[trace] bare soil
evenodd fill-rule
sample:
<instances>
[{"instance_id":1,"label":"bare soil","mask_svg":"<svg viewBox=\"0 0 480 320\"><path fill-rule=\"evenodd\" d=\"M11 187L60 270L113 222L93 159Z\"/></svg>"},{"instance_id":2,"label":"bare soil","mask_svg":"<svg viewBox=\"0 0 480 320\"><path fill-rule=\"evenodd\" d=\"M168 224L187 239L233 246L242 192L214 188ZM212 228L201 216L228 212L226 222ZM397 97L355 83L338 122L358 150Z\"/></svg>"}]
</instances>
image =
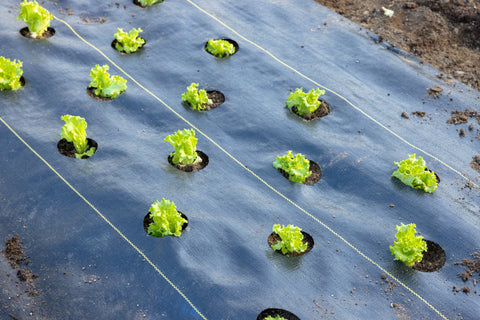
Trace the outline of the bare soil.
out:
<instances>
[{"instance_id":1,"label":"bare soil","mask_svg":"<svg viewBox=\"0 0 480 320\"><path fill-rule=\"evenodd\" d=\"M316 0L316 1L377 34L381 41L385 41L419 58L422 62L427 63L442 71L441 77L446 80L455 79L478 90L480 89L480 0L415 0L411 1L399 0L395 1L375 0L365 0L361 1L349 0ZM392 17L386 16L382 7L395 11Z\"/></svg>"}]
</instances>

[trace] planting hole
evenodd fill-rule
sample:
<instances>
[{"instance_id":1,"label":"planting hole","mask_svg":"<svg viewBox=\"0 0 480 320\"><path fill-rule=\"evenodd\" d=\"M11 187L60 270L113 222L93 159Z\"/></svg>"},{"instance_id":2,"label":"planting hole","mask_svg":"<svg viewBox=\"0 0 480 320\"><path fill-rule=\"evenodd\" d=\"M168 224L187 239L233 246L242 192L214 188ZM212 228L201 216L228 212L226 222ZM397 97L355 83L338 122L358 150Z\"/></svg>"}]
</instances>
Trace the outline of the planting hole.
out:
<instances>
[{"instance_id":1,"label":"planting hole","mask_svg":"<svg viewBox=\"0 0 480 320\"><path fill-rule=\"evenodd\" d=\"M225 39L211 39L214 40L223 40L228 42L233 45L235 50L234 53L233 53L228 56L231 56L235 54L239 50L239 46L237 42L231 39L223 38ZM213 54L207 50L208 41L207 40L204 47L205 51L212 55L216 57L217 56Z\"/></svg>"},{"instance_id":2,"label":"planting hole","mask_svg":"<svg viewBox=\"0 0 480 320\"><path fill-rule=\"evenodd\" d=\"M257 317L256 320L263 320L267 317L269 316L274 317L279 316L284 318L288 320L301 320L296 315L288 311L282 309L272 308L271 308L263 310Z\"/></svg>"},{"instance_id":3,"label":"planting hole","mask_svg":"<svg viewBox=\"0 0 480 320\"><path fill-rule=\"evenodd\" d=\"M305 254L312 250L314 246L314 241L312 237L307 233L303 231L301 231L301 232L303 236L302 242L307 244L307 249L303 252L293 252L285 254L285 256L291 257L300 256ZM279 241L281 241L281 238L277 233L273 232L269 235L267 241L270 247L275 244ZM281 250L275 250L275 251L281 253L279 254L283 254Z\"/></svg>"},{"instance_id":4,"label":"planting hole","mask_svg":"<svg viewBox=\"0 0 480 320\"><path fill-rule=\"evenodd\" d=\"M173 166L178 169L182 171L189 172L199 171L200 170L207 166L209 162L209 159L207 155L201 151L197 150L196 152L197 154L197 158L200 157L200 161L188 165L176 164L172 163L173 155L169 155L168 158L168 162Z\"/></svg>"},{"instance_id":5,"label":"planting hole","mask_svg":"<svg viewBox=\"0 0 480 320\"><path fill-rule=\"evenodd\" d=\"M310 164L310 171L313 173L308 177L307 177L303 183L303 184L308 185L312 185L318 182L322 176L322 172L320 166L315 162L311 160L309 160ZM279 168L280 169L276 169L287 179L289 179L289 174L285 171L283 169Z\"/></svg>"},{"instance_id":6,"label":"planting hole","mask_svg":"<svg viewBox=\"0 0 480 320\"><path fill-rule=\"evenodd\" d=\"M317 110L312 113L301 115L297 113L299 109L295 106L291 107L292 112L306 121L310 121L321 118L329 114L331 111L329 104L322 100L320 100L320 105Z\"/></svg>"},{"instance_id":7,"label":"planting hole","mask_svg":"<svg viewBox=\"0 0 480 320\"><path fill-rule=\"evenodd\" d=\"M146 44L146 40L144 38L140 37L137 37L144 40L145 41L136 51L132 52L126 52L122 50L122 51L117 50L116 48L116 44L119 43L117 39L114 39L111 44L111 47L116 51L122 54L132 54L141 50Z\"/></svg>"},{"instance_id":8,"label":"planting hole","mask_svg":"<svg viewBox=\"0 0 480 320\"><path fill-rule=\"evenodd\" d=\"M143 223L143 227L146 233L150 236L151 236L148 232L148 228L151 223L153 223L153 219L150 217L151 213L149 212L148 211L144 218ZM182 231L183 231L187 228L188 224L188 219L187 216L182 213L183 212L177 211L180 213L181 217L187 220L187 222L182 225Z\"/></svg>"},{"instance_id":9,"label":"planting hole","mask_svg":"<svg viewBox=\"0 0 480 320\"><path fill-rule=\"evenodd\" d=\"M48 27L47 29L42 36L35 38L32 37L28 27L24 27L19 31L21 35L27 38L34 39L46 39L52 37L55 33L55 29Z\"/></svg>"},{"instance_id":10,"label":"planting hole","mask_svg":"<svg viewBox=\"0 0 480 320\"><path fill-rule=\"evenodd\" d=\"M74 146L73 142L69 142L64 138L62 138L57 144L57 150L63 155L71 158L75 158L76 150ZM98 149L98 144L95 140L88 138L87 137L88 145L89 147L87 151L91 148L95 148L95 153ZM83 159L87 159L90 157L86 155L85 155L81 158Z\"/></svg>"},{"instance_id":11,"label":"planting hole","mask_svg":"<svg viewBox=\"0 0 480 320\"><path fill-rule=\"evenodd\" d=\"M86 90L87 94L91 97L98 100L103 101L109 101L113 100L113 98L107 97L101 97L95 94L95 87L88 87ZM120 93L123 94L123 93L124 92Z\"/></svg>"},{"instance_id":12,"label":"planting hole","mask_svg":"<svg viewBox=\"0 0 480 320\"><path fill-rule=\"evenodd\" d=\"M225 97L223 93L219 91L213 90L208 90L207 93L208 99L212 100L212 104L204 104L201 106L206 108L202 110L200 111L208 111L216 108L225 102ZM191 108L190 103L187 101L183 102L190 108Z\"/></svg>"},{"instance_id":13,"label":"planting hole","mask_svg":"<svg viewBox=\"0 0 480 320\"><path fill-rule=\"evenodd\" d=\"M432 272L436 271L440 269L445 265L446 259L446 255L444 249L438 244L434 242L429 240L425 240L427 243L427 251L423 253L423 257L421 261L414 264L412 268L418 271L427 272Z\"/></svg>"}]
</instances>

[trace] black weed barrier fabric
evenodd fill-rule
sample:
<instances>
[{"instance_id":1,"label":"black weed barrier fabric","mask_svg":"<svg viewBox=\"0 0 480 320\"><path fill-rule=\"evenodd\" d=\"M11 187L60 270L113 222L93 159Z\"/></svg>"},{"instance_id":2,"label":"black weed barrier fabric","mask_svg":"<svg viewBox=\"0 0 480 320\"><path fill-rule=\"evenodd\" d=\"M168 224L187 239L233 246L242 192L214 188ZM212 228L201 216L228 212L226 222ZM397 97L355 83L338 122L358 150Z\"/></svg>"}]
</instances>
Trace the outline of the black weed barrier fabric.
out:
<instances>
[{"instance_id":1,"label":"black weed barrier fabric","mask_svg":"<svg viewBox=\"0 0 480 320\"><path fill-rule=\"evenodd\" d=\"M467 257L480 245L480 223L477 173L469 164L479 151L478 123L461 138L457 130L468 127L446 124L452 110L478 109L480 94L458 83L449 85L437 77L439 71L376 43L366 31L312 1L167 1L141 10L130 1L44 1L43 6L74 29L78 36L63 21L53 19L54 36L44 40L27 39L18 32L26 24L16 20L20 1L2 1L0 8L0 55L22 61L26 86L17 92L0 91L0 238L4 241L16 235L23 243L29 269L39 277L32 281L36 293L26 294L27 285L16 279L16 271L1 257L0 317L58 319L255 319L266 308L284 309L303 319L476 319L480 311L480 296L473 285L469 294L452 292L453 286L465 286L457 274L463 270L453 263ZM424 238L436 242L446 251L446 265L437 272L422 273L393 260L390 250L399 223L414 223ZM209 156L209 165L197 172L181 172L166 160L173 147L162 139L190 124L195 125L199 149ZM65 157L56 150L64 113L84 117L88 124L87 135L98 143L98 151L86 161ZM142 222L152 202L166 198L188 217L189 225L180 237L153 238L145 233ZM425 158L427 165L442 178L438 189L431 195L412 189L391 177L397 162L414 153ZM323 98L332 107L329 115L310 122L303 121L284 106L290 91L303 86L304 91L317 87L312 80L330 89ZM313 237L316 246L302 257L285 257L269 248L267 239L275 223L297 225ZM272 165L274 159L290 150L304 155L321 166L322 178L312 186L290 183ZM127 90L113 101L99 101L86 94L90 71L95 65L109 64L111 74L127 78ZM193 81L201 88L223 92L226 102L209 112L194 111L182 104L181 95ZM129 29L141 27L146 44L137 54L120 54L110 46L117 28ZM217 59L203 50L208 39L231 39L238 42L239 50L229 58ZM441 86L444 90L437 99L429 95L429 87ZM141 85L136 84L96 49L101 51ZM425 117L411 114L423 110Z\"/></svg>"}]
</instances>

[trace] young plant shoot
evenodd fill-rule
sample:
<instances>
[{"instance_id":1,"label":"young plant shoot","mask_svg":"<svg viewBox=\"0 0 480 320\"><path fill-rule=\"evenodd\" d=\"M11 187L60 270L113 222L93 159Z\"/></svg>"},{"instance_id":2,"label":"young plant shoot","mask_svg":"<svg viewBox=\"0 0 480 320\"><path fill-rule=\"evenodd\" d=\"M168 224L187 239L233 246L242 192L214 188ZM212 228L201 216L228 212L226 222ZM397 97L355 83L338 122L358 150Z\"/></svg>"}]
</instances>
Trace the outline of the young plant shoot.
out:
<instances>
[{"instance_id":1,"label":"young plant shoot","mask_svg":"<svg viewBox=\"0 0 480 320\"><path fill-rule=\"evenodd\" d=\"M119 96L122 92L126 90L127 87L126 82L128 81L119 76L112 76L111 78L108 72L110 66L106 65L100 67L99 65L95 65L95 67L91 69L90 73L91 81L88 87L95 88L95 94L103 98L109 98L113 99Z\"/></svg>"},{"instance_id":2,"label":"young plant shoot","mask_svg":"<svg viewBox=\"0 0 480 320\"><path fill-rule=\"evenodd\" d=\"M420 262L423 257L423 251L427 251L427 245L426 241L424 241L422 236L415 236L415 232L416 225L412 223L412 224L405 225L401 222L401 226L396 226L397 233L396 234L396 239L394 242L394 246L390 246L390 250L395 257L394 260L399 260L403 262L406 266L412 267L416 262Z\"/></svg>"},{"instance_id":3,"label":"young plant shoot","mask_svg":"<svg viewBox=\"0 0 480 320\"><path fill-rule=\"evenodd\" d=\"M145 40L138 36L140 32L144 31L140 28L134 28L128 32L124 32L122 28L118 28L114 36L117 41L115 45L116 50L123 52L130 53L137 51L141 47L145 44Z\"/></svg>"},{"instance_id":4,"label":"young plant shoot","mask_svg":"<svg viewBox=\"0 0 480 320\"><path fill-rule=\"evenodd\" d=\"M61 118L61 120L65 121L65 125L61 129L61 138L65 138L68 142L72 142L74 146L76 151L75 156L77 158L81 158L85 155L91 157L95 152L95 147L89 148L88 143L86 132L87 124L84 118L78 116L64 115Z\"/></svg>"},{"instance_id":5,"label":"young plant shoot","mask_svg":"<svg viewBox=\"0 0 480 320\"><path fill-rule=\"evenodd\" d=\"M163 0L138 0L138 1L142 6L147 7L145 6L150 6L155 4L163 2Z\"/></svg>"},{"instance_id":6,"label":"young plant shoot","mask_svg":"<svg viewBox=\"0 0 480 320\"><path fill-rule=\"evenodd\" d=\"M229 41L223 40L216 40L212 39L207 42L206 50L213 55L220 58L225 57L226 57L235 53L235 46L231 43Z\"/></svg>"},{"instance_id":7,"label":"young plant shoot","mask_svg":"<svg viewBox=\"0 0 480 320\"><path fill-rule=\"evenodd\" d=\"M27 24L31 37L38 38L42 36L50 25L50 21L53 19L53 15L51 14L45 9L38 4L37 1L30 2L26 0L20 4L20 12L18 16L17 15L17 20L23 20Z\"/></svg>"},{"instance_id":8,"label":"young plant shoot","mask_svg":"<svg viewBox=\"0 0 480 320\"><path fill-rule=\"evenodd\" d=\"M309 170L310 168L310 164L309 160L305 159L305 156L299 153L294 156L290 149L287 154L283 156L277 156L275 161L273 162L273 166L277 169L281 169L289 174L289 180L299 183L304 183L306 178L307 178L313 173Z\"/></svg>"},{"instance_id":9,"label":"young plant shoot","mask_svg":"<svg viewBox=\"0 0 480 320\"><path fill-rule=\"evenodd\" d=\"M175 205L172 201L166 200L163 197L161 202L157 201L152 204L150 210L149 208L150 217L153 221L148 227L148 234L157 237L165 237L163 236L171 235L179 237L182 231L182 226L187 222L176 209Z\"/></svg>"},{"instance_id":10,"label":"young plant shoot","mask_svg":"<svg viewBox=\"0 0 480 320\"><path fill-rule=\"evenodd\" d=\"M170 154L173 156L172 161L173 164L177 164L186 165L193 164L197 159L197 155L196 148L197 140L195 137L195 133L193 129L184 129L176 132L166 137L164 141L172 144L175 149L174 153ZM198 159L202 159L199 156Z\"/></svg>"},{"instance_id":11,"label":"young plant shoot","mask_svg":"<svg viewBox=\"0 0 480 320\"><path fill-rule=\"evenodd\" d=\"M272 249L277 250L281 250L282 254L286 254L295 252L300 253L306 251L308 244L303 242L303 235L300 228L296 226L290 225L285 226L283 225L275 224L272 229L276 234L280 236L281 240L276 243L276 244L271 246Z\"/></svg>"},{"instance_id":12,"label":"young plant shoot","mask_svg":"<svg viewBox=\"0 0 480 320\"><path fill-rule=\"evenodd\" d=\"M270 316L268 316L262 320L287 320L287 319L282 317L278 315L274 316L276 317Z\"/></svg>"},{"instance_id":13,"label":"young plant shoot","mask_svg":"<svg viewBox=\"0 0 480 320\"><path fill-rule=\"evenodd\" d=\"M197 88L199 84L197 83L191 83L191 85L187 87L187 91L181 95L182 101L188 102L192 109L199 110L201 111L206 109L205 105L210 104L212 104L212 100L208 99L208 96L206 90L200 89L202 90L198 90Z\"/></svg>"},{"instance_id":14,"label":"young plant shoot","mask_svg":"<svg viewBox=\"0 0 480 320\"><path fill-rule=\"evenodd\" d=\"M22 68L23 64L21 61L14 60L12 61L2 56L0 58L0 91L5 90L17 90L23 87L22 86L20 80L22 76L23 72Z\"/></svg>"},{"instance_id":15,"label":"young plant shoot","mask_svg":"<svg viewBox=\"0 0 480 320\"><path fill-rule=\"evenodd\" d=\"M288 107L291 108L295 106L297 109L297 113L300 115L310 114L314 112L318 109L320 105L320 101L318 100L320 96L325 94L325 90L320 90L319 88L315 89L311 89L308 93L304 93L302 88L296 88L295 92L291 92L289 96L287 101L285 102Z\"/></svg>"},{"instance_id":16,"label":"young plant shoot","mask_svg":"<svg viewBox=\"0 0 480 320\"><path fill-rule=\"evenodd\" d=\"M410 186L413 188L421 189L428 193L432 193L436 189L438 185L437 180L435 175L433 171L426 170L426 163L420 155L416 160L415 154L411 154L408 159L402 160L399 164L398 162L394 162L398 167L396 171L391 175L401 180L405 184Z\"/></svg>"}]
</instances>

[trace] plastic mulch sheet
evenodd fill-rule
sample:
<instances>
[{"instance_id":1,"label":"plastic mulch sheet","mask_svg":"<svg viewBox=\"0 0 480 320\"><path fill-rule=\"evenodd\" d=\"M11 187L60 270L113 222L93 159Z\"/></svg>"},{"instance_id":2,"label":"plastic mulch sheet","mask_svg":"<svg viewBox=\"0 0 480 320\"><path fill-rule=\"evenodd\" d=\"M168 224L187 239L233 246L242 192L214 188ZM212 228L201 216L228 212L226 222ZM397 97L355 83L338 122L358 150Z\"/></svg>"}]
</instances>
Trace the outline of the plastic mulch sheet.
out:
<instances>
[{"instance_id":1,"label":"plastic mulch sheet","mask_svg":"<svg viewBox=\"0 0 480 320\"><path fill-rule=\"evenodd\" d=\"M42 5L58 18L51 21L56 35L43 41L25 38L18 32L26 23L17 20L19 1L4 1L0 6L0 55L22 61L26 86L17 92L0 91L0 235L3 241L17 234L29 259L28 268L39 277L27 284L16 279L16 270L0 257L0 318L24 318L31 314L41 319L255 319L265 308L282 308L302 319L456 319L475 319L480 311L480 299L473 285L469 294L452 292L452 286L466 286L457 275L463 269L453 263L467 257L479 246L479 223L478 173L469 166L479 149L478 124L464 137L459 137L457 126L446 124L452 110L478 109L479 93L458 83L450 86L437 77L440 72L402 53L375 43L367 31L312 1L167 1L141 10L130 1L45 1ZM420 272L394 260L389 248L395 238L395 225L413 223L424 238L438 243L446 253L446 264L437 272ZM87 135L98 143L98 151L89 159L71 159L56 151L64 113L84 117L88 124ZM171 199L190 222L180 237L154 238L144 231L143 220L154 200ZM197 172L183 172L170 165L167 159L174 148L163 139L174 131L195 126L198 148L209 157L209 165ZM391 176L397 162L414 153L425 158L428 167L442 179L437 190L431 194L412 189ZM275 223L297 225L314 238L312 251L297 257L285 257L271 249L266 241ZM321 166L322 177L315 185L291 183L271 165L274 159L292 149ZM323 98L332 109L324 118L305 122L284 106L290 92L303 86L305 92L320 85L328 89ZM113 101L98 101L87 94L90 71L96 65L109 64L111 74L127 78L127 90ZM227 101L213 110L199 113L181 102L181 95L193 81L201 88L223 92ZM141 27L146 44L138 53L125 55L110 47L117 28L129 29ZM240 50L228 58L218 59L203 50L208 39L235 39ZM436 99L429 94L429 87L440 86L444 89ZM423 110L425 117L411 114Z\"/></svg>"}]
</instances>

